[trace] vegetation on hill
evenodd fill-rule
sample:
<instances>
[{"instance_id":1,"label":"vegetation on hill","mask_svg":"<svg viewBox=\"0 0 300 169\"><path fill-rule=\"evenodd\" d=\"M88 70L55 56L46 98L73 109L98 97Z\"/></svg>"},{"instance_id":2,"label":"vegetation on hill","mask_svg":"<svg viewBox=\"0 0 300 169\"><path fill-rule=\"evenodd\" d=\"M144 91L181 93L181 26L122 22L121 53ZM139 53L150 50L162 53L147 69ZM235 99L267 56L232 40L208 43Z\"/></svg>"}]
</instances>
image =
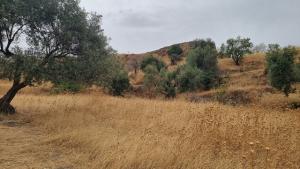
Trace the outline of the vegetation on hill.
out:
<instances>
[{"instance_id":1,"label":"vegetation on hill","mask_svg":"<svg viewBox=\"0 0 300 169\"><path fill-rule=\"evenodd\" d=\"M181 54L182 56L183 51L180 46L179 44L175 44L177 45L172 45L168 50L167 52L170 58L171 62L172 65L176 65L176 62L181 59Z\"/></svg>"},{"instance_id":2,"label":"vegetation on hill","mask_svg":"<svg viewBox=\"0 0 300 169\"><path fill-rule=\"evenodd\" d=\"M250 38L241 38L239 35L238 37L234 39L235 38L228 39L225 46L224 45L220 46L222 47L222 51L221 53L231 57L235 63L236 65L240 65L240 63L242 60L245 54L248 54L252 52L251 50L253 46L253 44L254 43L250 42Z\"/></svg>"},{"instance_id":3,"label":"vegetation on hill","mask_svg":"<svg viewBox=\"0 0 300 169\"><path fill-rule=\"evenodd\" d=\"M272 86L281 91L287 96L293 91L292 86L293 83L296 82L297 76L297 70L295 73L295 67L294 60L297 53L296 49L293 47L289 47L281 49L278 45L271 45L269 46L269 50L267 53L267 66L269 79Z\"/></svg>"}]
</instances>

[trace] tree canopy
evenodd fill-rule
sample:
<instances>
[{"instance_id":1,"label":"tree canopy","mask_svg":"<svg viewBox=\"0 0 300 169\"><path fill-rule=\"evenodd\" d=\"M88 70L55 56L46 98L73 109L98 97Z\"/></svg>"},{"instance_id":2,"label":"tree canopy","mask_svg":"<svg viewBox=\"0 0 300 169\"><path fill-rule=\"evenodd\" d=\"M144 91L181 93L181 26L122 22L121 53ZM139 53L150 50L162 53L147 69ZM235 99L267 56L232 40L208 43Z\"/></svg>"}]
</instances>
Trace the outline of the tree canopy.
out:
<instances>
[{"instance_id":1,"label":"tree canopy","mask_svg":"<svg viewBox=\"0 0 300 169\"><path fill-rule=\"evenodd\" d=\"M236 65L240 65L240 63L243 58L245 54L247 54L251 53L251 49L253 46L252 41L251 43L250 38L241 38L239 35L238 37L234 39L235 38L228 39L227 42L225 52L226 50L226 55L230 56L232 58Z\"/></svg>"},{"instance_id":2,"label":"tree canopy","mask_svg":"<svg viewBox=\"0 0 300 169\"><path fill-rule=\"evenodd\" d=\"M105 37L101 28L101 15L94 13L88 13L80 7L78 0L2 0L0 7L0 54L0 78L6 78L13 81L13 85L9 91L0 99L0 112L5 112L9 113L15 111L10 103L19 90L29 85L33 85L45 81L50 81L56 83L63 81L73 81L89 85L94 84L99 84L110 71L106 65L112 63L109 59L115 52L107 45L107 38ZM19 39L25 39L21 41L26 43L21 48L16 45Z\"/></svg>"},{"instance_id":3,"label":"tree canopy","mask_svg":"<svg viewBox=\"0 0 300 169\"><path fill-rule=\"evenodd\" d=\"M294 70L294 57L297 53L296 49L293 47L287 47L282 49L279 45L269 45L269 50L267 53L267 66L270 83L273 87L283 92L287 97L291 91L292 93L292 85L296 80L296 78Z\"/></svg>"},{"instance_id":4,"label":"tree canopy","mask_svg":"<svg viewBox=\"0 0 300 169\"><path fill-rule=\"evenodd\" d=\"M175 44L177 45L172 45L168 50L167 52L170 58L172 66L173 64L174 66L179 59L180 61L181 56L183 52L183 51L179 44Z\"/></svg>"}]
</instances>

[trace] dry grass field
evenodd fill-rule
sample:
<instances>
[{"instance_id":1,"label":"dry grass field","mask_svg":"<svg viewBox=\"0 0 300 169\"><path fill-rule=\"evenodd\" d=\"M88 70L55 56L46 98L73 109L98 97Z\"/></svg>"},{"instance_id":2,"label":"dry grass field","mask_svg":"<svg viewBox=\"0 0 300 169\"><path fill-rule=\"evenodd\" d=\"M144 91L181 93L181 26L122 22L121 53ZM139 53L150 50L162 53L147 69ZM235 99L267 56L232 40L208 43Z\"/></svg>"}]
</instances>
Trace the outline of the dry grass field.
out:
<instances>
[{"instance_id":1,"label":"dry grass field","mask_svg":"<svg viewBox=\"0 0 300 169\"><path fill-rule=\"evenodd\" d=\"M236 67L227 59L220 60L220 69L230 76L225 90L255 91L260 95L254 95L255 100L251 104L234 106L221 104L213 101L203 102L190 102L184 99L186 95L174 100L166 100L160 99L152 100L130 96L123 98L110 97L98 92L83 93L74 95L50 95L47 86L36 88L26 88L17 96L13 103L19 113L12 116L0 116L0 169L99 169L103 168L120 169L187 169L300 169L300 111L288 109L286 105L293 101L300 101L299 90L288 98L277 92L267 92L266 79L264 75L264 56L256 55L245 59L242 67ZM0 94L4 94L10 83L0 80ZM215 94L218 89L211 91L205 94Z\"/></svg>"}]
</instances>

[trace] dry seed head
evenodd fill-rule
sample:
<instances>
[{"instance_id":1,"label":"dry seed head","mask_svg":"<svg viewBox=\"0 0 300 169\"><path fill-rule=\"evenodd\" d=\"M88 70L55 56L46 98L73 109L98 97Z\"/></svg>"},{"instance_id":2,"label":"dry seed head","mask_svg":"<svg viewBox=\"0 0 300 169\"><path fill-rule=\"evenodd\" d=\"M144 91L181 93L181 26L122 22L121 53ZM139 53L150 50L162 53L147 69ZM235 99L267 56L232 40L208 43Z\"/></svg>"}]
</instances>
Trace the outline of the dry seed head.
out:
<instances>
[{"instance_id":1,"label":"dry seed head","mask_svg":"<svg viewBox=\"0 0 300 169\"><path fill-rule=\"evenodd\" d=\"M250 146L254 145L254 142L249 142L249 145L252 145Z\"/></svg>"}]
</instances>

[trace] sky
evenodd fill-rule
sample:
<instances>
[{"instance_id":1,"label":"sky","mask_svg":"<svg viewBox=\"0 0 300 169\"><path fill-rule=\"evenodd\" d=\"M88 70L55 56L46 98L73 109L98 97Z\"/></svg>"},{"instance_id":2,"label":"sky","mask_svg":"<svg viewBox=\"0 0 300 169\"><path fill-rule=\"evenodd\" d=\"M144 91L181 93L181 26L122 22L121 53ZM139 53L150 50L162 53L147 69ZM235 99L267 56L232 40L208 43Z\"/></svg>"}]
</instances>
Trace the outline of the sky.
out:
<instances>
[{"instance_id":1,"label":"sky","mask_svg":"<svg viewBox=\"0 0 300 169\"><path fill-rule=\"evenodd\" d=\"M251 38L254 44L265 43L278 43L283 46L290 45L300 45L300 0L81 0L81 6L90 12L92 11L103 15L102 21L102 25L105 35L110 38L109 44L120 53L141 53L158 49L162 47L182 42L190 41L196 39L203 39L210 38L215 41L218 46L229 38L240 36Z\"/></svg>"}]
</instances>

